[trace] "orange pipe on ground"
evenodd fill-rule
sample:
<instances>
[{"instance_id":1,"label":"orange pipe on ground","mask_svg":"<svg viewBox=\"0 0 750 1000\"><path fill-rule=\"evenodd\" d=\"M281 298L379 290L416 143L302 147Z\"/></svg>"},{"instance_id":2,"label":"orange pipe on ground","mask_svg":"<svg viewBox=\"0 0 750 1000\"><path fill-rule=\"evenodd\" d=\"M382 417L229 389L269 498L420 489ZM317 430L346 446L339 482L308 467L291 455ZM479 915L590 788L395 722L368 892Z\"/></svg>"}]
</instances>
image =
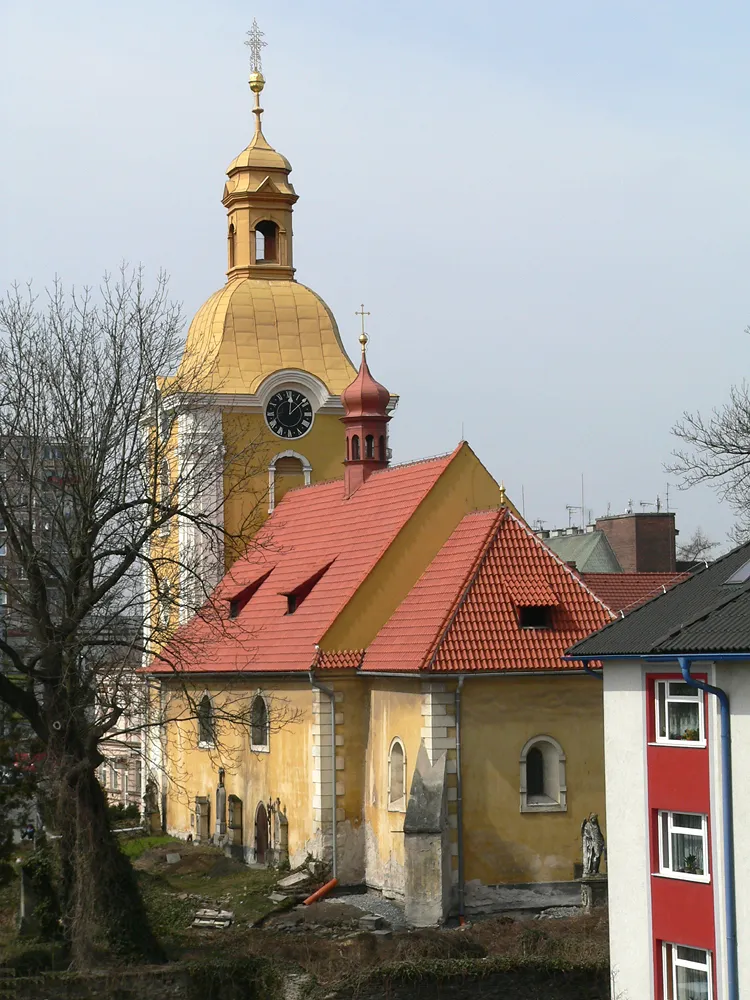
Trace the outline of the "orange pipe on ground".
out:
<instances>
[{"instance_id":1,"label":"orange pipe on ground","mask_svg":"<svg viewBox=\"0 0 750 1000\"><path fill-rule=\"evenodd\" d=\"M303 901L303 905L309 905L317 901L327 895L338 883L338 878L333 878L312 894Z\"/></svg>"}]
</instances>

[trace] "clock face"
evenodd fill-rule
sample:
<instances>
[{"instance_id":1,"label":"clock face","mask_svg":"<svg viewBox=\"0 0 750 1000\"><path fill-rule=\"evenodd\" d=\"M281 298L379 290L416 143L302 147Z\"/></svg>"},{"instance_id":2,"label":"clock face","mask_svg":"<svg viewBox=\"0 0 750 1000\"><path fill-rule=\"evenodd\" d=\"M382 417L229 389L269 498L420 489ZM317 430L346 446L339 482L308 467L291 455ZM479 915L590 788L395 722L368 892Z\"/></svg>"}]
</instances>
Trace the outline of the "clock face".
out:
<instances>
[{"instance_id":1,"label":"clock face","mask_svg":"<svg viewBox=\"0 0 750 1000\"><path fill-rule=\"evenodd\" d=\"M298 438L306 434L312 426L313 418L313 412L311 403L301 392L291 389L284 389L275 393L270 399L266 408L266 420L272 431L281 438Z\"/></svg>"}]
</instances>

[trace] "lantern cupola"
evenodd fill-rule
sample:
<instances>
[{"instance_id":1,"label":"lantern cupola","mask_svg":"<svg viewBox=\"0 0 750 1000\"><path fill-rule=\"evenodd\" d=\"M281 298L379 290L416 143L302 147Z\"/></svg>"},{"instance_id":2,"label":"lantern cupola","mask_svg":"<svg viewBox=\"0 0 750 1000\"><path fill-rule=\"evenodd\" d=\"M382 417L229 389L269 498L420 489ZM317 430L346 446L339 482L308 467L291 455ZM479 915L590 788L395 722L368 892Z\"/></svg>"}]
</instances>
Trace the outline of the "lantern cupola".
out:
<instances>
[{"instance_id":1,"label":"lantern cupola","mask_svg":"<svg viewBox=\"0 0 750 1000\"><path fill-rule=\"evenodd\" d=\"M346 413L341 419L346 429L345 492L347 497L351 496L369 477L373 472L388 467L389 456L387 426L390 419L388 412L391 397L389 391L374 379L367 364L366 347L369 338L363 329L360 339L361 349L361 361L357 377L344 391L340 397Z\"/></svg>"}]
</instances>

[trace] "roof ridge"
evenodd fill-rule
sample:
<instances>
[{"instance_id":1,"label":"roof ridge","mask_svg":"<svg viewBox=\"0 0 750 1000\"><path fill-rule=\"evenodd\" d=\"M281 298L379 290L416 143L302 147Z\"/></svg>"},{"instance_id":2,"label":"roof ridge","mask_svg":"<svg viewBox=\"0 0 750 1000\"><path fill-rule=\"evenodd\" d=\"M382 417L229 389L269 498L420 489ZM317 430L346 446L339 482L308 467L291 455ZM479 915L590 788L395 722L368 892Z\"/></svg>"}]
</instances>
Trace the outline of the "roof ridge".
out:
<instances>
[{"instance_id":1,"label":"roof ridge","mask_svg":"<svg viewBox=\"0 0 750 1000\"><path fill-rule=\"evenodd\" d=\"M383 469L376 470L371 474L371 478L385 474L392 471L417 465L440 461L454 456L464 442L461 442L457 447L451 451L415 459L390 465Z\"/></svg>"},{"instance_id":2,"label":"roof ridge","mask_svg":"<svg viewBox=\"0 0 750 1000\"><path fill-rule=\"evenodd\" d=\"M576 582L583 589L599 604L607 611L613 615L613 621L617 617L611 608L588 587L581 573L570 566L555 553L553 549L528 526L528 523L512 514L510 510L507 511L512 520L532 539L550 554L553 558Z\"/></svg>"},{"instance_id":3,"label":"roof ridge","mask_svg":"<svg viewBox=\"0 0 750 1000\"><path fill-rule=\"evenodd\" d=\"M423 659L419 669L429 670L433 664L441 647L480 573L494 541L497 537L505 515L510 513L506 507L499 513L495 524L490 529L486 540L480 552L466 576L465 581L459 590L455 601L444 619L444 623L438 636L429 652ZM449 537L452 537L458 527L465 520L464 516Z\"/></svg>"}]
</instances>

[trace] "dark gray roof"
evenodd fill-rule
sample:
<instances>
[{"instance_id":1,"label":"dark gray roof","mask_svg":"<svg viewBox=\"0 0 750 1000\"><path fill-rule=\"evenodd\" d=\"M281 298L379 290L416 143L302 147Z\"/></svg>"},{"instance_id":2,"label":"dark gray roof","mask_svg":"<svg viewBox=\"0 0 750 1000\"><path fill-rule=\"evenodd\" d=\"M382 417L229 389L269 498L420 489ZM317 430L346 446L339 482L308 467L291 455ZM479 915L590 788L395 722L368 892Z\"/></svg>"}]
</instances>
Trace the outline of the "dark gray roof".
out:
<instances>
[{"instance_id":1,"label":"dark gray roof","mask_svg":"<svg viewBox=\"0 0 750 1000\"><path fill-rule=\"evenodd\" d=\"M561 535L544 539L545 543L565 562L575 562L576 568L579 572L620 573L622 569L607 537L602 530L573 535Z\"/></svg>"},{"instance_id":2,"label":"dark gray roof","mask_svg":"<svg viewBox=\"0 0 750 1000\"><path fill-rule=\"evenodd\" d=\"M750 653L750 583L726 584L727 580L750 559L750 541L707 566L702 567L681 583L572 647L568 652L572 656L591 657L728 652Z\"/></svg>"}]
</instances>

